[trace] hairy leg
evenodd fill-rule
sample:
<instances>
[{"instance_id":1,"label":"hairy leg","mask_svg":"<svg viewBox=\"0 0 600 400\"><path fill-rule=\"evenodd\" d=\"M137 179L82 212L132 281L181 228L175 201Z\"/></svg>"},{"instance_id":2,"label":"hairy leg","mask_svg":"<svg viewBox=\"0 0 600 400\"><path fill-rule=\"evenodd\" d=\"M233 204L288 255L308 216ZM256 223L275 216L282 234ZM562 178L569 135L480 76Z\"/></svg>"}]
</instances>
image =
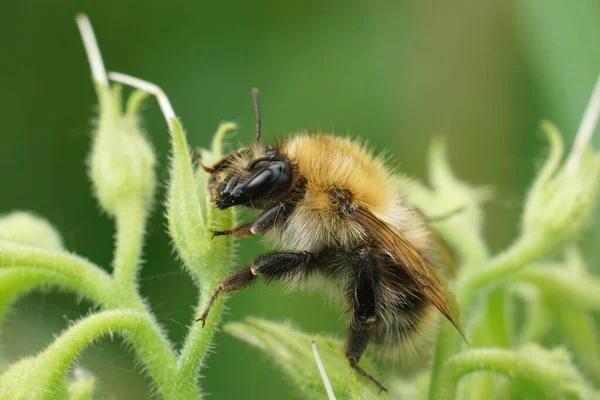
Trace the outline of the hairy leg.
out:
<instances>
[{"instance_id":1,"label":"hairy leg","mask_svg":"<svg viewBox=\"0 0 600 400\"><path fill-rule=\"evenodd\" d=\"M217 286L210 297L208 305L198 320L204 325L212 306L220 294L230 293L248 287L253 282L256 276L263 276L265 280L270 281L283 278L310 268L315 258L309 253L304 252L296 253L289 253L272 253L259 256L255 259L251 265L242 269L233 272L226 276Z\"/></svg>"},{"instance_id":2,"label":"hairy leg","mask_svg":"<svg viewBox=\"0 0 600 400\"><path fill-rule=\"evenodd\" d=\"M252 223L246 223L230 230L222 231L213 231L213 237L224 235L232 235L238 237L248 237L254 234L258 234L263 233L282 223L286 206L283 202L274 207L266 210L259 214Z\"/></svg>"},{"instance_id":3,"label":"hairy leg","mask_svg":"<svg viewBox=\"0 0 600 400\"><path fill-rule=\"evenodd\" d=\"M377 307L377 291L376 266L377 260L365 250L361 250L355 262L353 278L353 287L349 294L349 299L351 306L350 313L350 321L345 346L345 354L352 368L356 370L362 376L370 380L375 384L379 391L388 391L385 387L373 377L361 368L358 363L368 344L372 327L377 319L376 311Z\"/></svg>"},{"instance_id":4,"label":"hairy leg","mask_svg":"<svg viewBox=\"0 0 600 400\"><path fill-rule=\"evenodd\" d=\"M249 266L245 268L235 271L226 276L217 286L214 290L204 311L198 319L197 321L201 321L204 327L209 312L217 298L221 294L236 291L248 287L253 281L255 277Z\"/></svg>"}]
</instances>

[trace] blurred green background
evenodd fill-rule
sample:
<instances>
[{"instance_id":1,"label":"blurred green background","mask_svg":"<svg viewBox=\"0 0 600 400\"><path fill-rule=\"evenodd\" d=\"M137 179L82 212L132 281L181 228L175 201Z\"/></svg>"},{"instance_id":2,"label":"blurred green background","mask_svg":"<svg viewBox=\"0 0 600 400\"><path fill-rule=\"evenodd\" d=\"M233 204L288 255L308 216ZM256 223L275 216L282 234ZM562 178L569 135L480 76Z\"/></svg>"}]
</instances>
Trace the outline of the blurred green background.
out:
<instances>
[{"instance_id":1,"label":"blurred green background","mask_svg":"<svg viewBox=\"0 0 600 400\"><path fill-rule=\"evenodd\" d=\"M73 17L78 12L86 12L94 25L107 68L156 82L167 92L194 145L206 146L220 121L233 120L242 128L231 143L249 142L255 133L250 88L259 87L266 140L302 130L331 131L365 137L379 150L385 149L398 160L404 173L426 180L426 150L433 135L446 135L451 162L459 176L470 182L494 185L497 197L488 205L487 234L493 248L500 249L517 233L518 214L528 185L547 150L537 123L550 118L570 138L574 136L600 68L600 1L457 1L453 2L233 1L210 2L158 1L5 0L0 3L0 188L0 213L15 209L32 210L47 217L62 233L67 248L107 267L111 264L113 223L101 213L91 194L85 166L96 102L86 58ZM163 208L158 200L149 228L141 288L173 341L180 342L191 319L197 291L174 259L165 230ZM246 398L279 399L293 396L279 371L258 351L220 332L201 383L213 399ZM40 350L73 319L93 308L69 294L36 293L17 303L2 329L1 341L5 355L12 359ZM276 320L288 319L307 332L344 333L344 319L318 295L286 294L280 289L259 286L232 296L225 321L235 321L250 315ZM107 339L87 350L80 363L99 377L102 398L143 399L149 395L148 382L128 351ZM159 157L160 199L164 198L168 145L167 128L154 101L147 102L144 125ZM592 229L584 239L591 266L600 262L598 229ZM257 239L242 242L237 269L262 250Z\"/></svg>"}]
</instances>

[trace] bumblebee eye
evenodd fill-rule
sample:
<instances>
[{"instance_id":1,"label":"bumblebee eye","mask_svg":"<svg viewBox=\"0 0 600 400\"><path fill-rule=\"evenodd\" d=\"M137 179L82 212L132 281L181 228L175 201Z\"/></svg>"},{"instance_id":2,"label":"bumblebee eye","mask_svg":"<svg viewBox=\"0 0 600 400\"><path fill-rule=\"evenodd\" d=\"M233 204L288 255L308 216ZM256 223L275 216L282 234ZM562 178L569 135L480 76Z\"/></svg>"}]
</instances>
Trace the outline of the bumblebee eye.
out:
<instances>
[{"instance_id":1,"label":"bumblebee eye","mask_svg":"<svg viewBox=\"0 0 600 400\"><path fill-rule=\"evenodd\" d=\"M218 196L215 202L218 208L223 209L237 205L251 203L263 197L274 193L290 185L292 180L291 173L291 168L288 160L283 158L275 159L258 159L250 165L252 166L246 173L229 175L224 181L220 183L216 191Z\"/></svg>"},{"instance_id":2,"label":"bumblebee eye","mask_svg":"<svg viewBox=\"0 0 600 400\"><path fill-rule=\"evenodd\" d=\"M281 161L272 161L249 181L246 186L246 192L249 197L255 197L265 193L274 188L286 185L290 182L291 178L288 164Z\"/></svg>"}]
</instances>

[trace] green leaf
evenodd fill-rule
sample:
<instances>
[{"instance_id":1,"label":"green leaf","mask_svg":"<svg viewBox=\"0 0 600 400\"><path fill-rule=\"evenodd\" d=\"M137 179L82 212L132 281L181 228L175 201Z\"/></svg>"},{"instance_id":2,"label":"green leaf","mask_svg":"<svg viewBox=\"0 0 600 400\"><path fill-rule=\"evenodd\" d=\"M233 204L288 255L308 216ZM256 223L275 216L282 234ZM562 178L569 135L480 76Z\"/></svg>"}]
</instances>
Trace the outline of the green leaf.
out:
<instances>
[{"instance_id":1,"label":"green leaf","mask_svg":"<svg viewBox=\"0 0 600 400\"><path fill-rule=\"evenodd\" d=\"M284 323L276 323L254 318L247 318L244 323L232 323L225 325L224 330L234 336L260 349L269 355L276 364L280 366L297 389L303 398L326 398L326 393L311 347L312 341L316 340L317 347L325 369L337 398L368 398L372 395L377 395L377 390L370 381L356 375L349 365L344 355L343 343L333 338L321 336L312 336L301 332ZM377 373L367 356L360 360L361 367L376 377Z\"/></svg>"}]
</instances>

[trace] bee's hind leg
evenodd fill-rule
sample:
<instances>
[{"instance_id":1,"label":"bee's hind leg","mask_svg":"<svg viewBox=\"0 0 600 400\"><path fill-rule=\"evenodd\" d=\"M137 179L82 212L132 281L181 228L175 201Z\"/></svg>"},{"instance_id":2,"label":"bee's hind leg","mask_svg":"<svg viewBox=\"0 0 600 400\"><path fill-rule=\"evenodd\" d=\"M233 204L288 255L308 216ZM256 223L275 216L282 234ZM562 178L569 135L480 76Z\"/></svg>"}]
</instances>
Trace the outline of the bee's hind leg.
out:
<instances>
[{"instance_id":1,"label":"bee's hind leg","mask_svg":"<svg viewBox=\"0 0 600 400\"><path fill-rule=\"evenodd\" d=\"M349 288L347 295L351 306L350 322L345 347L345 355L349 361L351 367L357 371L360 375L368 379L375 384L380 393L387 390L382 384L358 365L359 360L368 345L372 328L377 319L376 311L377 309L377 302L378 282L376 274L376 269L377 259L370 254L365 250L361 250L355 262L352 284Z\"/></svg>"}]
</instances>

